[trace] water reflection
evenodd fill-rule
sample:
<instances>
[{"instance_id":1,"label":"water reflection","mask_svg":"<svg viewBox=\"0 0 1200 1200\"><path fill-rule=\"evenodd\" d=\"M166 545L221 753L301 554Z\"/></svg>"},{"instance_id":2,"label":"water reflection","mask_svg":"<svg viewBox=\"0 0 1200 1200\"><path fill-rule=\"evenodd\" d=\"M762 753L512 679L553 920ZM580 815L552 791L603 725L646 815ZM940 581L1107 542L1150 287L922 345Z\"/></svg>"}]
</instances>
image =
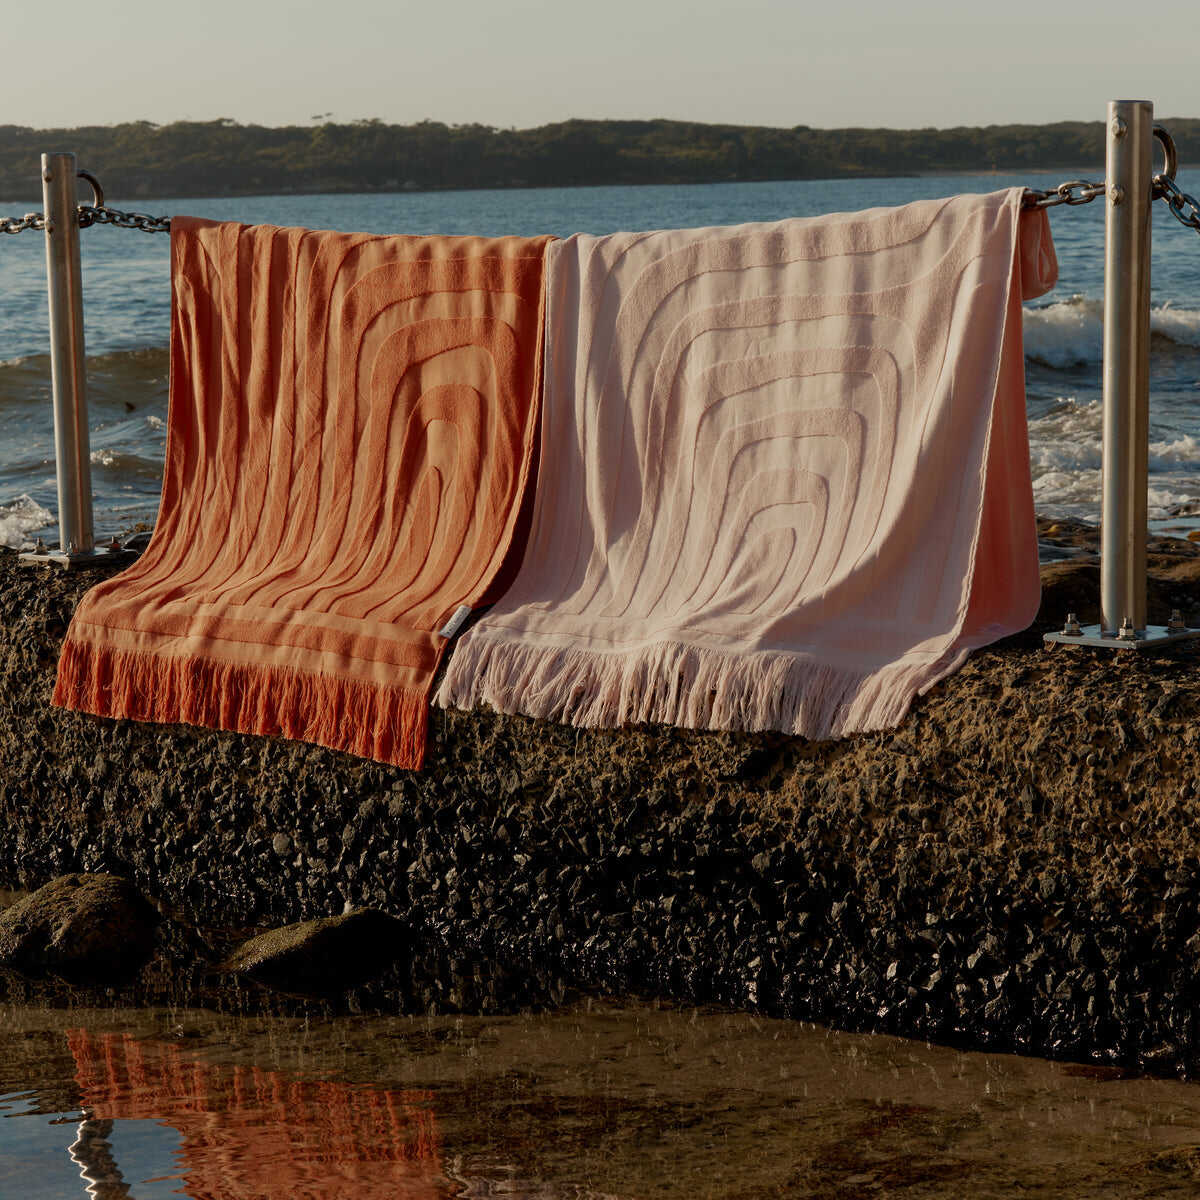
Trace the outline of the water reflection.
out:
<instances>
[{"instance_id":1,"label":"water reflection","mask_svg":"<svg viewBox=\"0 0 1200 1200\"><path fill-rule=\"evenodd\" d=\"M338 1198L428 1200L445 1195L435 1120L427 1092L383 1091L329 1081L300 1080L254 1066L227 1067L186 1057L176 1045L137 1040L126 1034L93 1035L79 1028L67 1032L86 1115L70 1153L88 1184L87 1192L101 1200L120 1200L131 1195L119 1168L119 1133L114 1135L114 1122L152 1120L175 1128L181 1136L178 1177L184 1194L197 1200L277 1200Z\"/></svg>"},{"instance_id":2,"label":"water reflection","mask_svg":"<svg viewBox=\"0 0 1200 1200\"><path fill-rule=\"evenodd\" d=\"M80 1177L85 1181L87 1194L99 1200L124 1200L132 1194L113 1158L110 1138L113 1128L112 1119L97 1120L87 1112L78 1127L76 1139L68 1149L71 1160L80 1170Z\"/></svg>"},{"instance_id":3,"label":"water reflection","mask_svg":"<svg viewBox=\"0 0 1200 1200\"><path fill-rule=\"evenodd\" d=\"M1200 1086L1131 1076L1116 1068L977 1053L714 1011L598 1004L550 1013L481 1017L246 1015L183 1007L57 1008L0 1004L0 1119L0 1151L0 1200L169 1200L272 1200L276 1197L507 1200L760 1200L855 1200L883 1196L919 1200L1186 1197L1200 1195Z\"/></svg>"}]
</instances>

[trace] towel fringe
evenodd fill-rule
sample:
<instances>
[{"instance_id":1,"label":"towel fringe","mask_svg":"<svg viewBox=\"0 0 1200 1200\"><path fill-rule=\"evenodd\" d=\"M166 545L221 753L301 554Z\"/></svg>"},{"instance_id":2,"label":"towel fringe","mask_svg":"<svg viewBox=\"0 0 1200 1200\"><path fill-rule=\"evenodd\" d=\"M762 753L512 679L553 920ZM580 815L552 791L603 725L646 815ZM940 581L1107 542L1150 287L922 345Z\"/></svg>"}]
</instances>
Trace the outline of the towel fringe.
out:
<instances>
[{"instance_id":1,"label":"towel fringe","mask_svg":"<svg viewBox=\"0 0 1200 1200\"><path fill-rule=\"evenodd\" d=\"M422 766L428 718L427 701L421 693L269 665L246 665L182 656L170 656L98 646L69 637L63 644L52 701L55 706L85 711L94 715L169 723L186 723L237 732L288 737L407 768Z\"/></svg>"},{"instance_id":2,"label":"towel fringe","mask_svg":"<svg viewBox=\"0 0 1200 1200\"><path fill-rule=\"evenodd\" d=\"M657 642L625 652L594 652L572 648L530 646L477 627L456 647L435 702L442 707L470 708L482 701L502 713L519 713L582 727L605 727L636 723L664 723L689 728L720 728L747 731L780 730L816 740L893 727L905 716L914 697L953 669L955 660L895 664L870 672L848 670L783 652L736 654L673 642Z\"/></svg>"}]
</instances>

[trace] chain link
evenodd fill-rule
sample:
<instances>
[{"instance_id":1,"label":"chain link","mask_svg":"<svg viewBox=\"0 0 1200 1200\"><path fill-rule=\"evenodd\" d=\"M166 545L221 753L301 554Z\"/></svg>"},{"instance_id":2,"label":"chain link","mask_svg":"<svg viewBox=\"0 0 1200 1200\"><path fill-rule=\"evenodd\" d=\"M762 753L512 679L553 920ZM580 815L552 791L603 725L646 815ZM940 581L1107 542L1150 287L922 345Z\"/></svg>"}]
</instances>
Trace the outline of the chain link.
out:
<instances>
[{"instance_id":1,"label":"chain link","mask_svg":"<svg viewBox=\"0 0 1200 1200\"><path fill-rule=\"evenodd\" d=\"M78 208L80 227L86 228L94 224L108 224L122 228L135 229L149 233L170 232L171 223L169 217L157 217L135 212L126 212L105 206L80 205Z\"/></svg>"},{"instance_id":2,"label":"chain link","mask_svg":"<svg viewBox=\"0 0 1200 1200\"><path fill-rule=\"evenodd\" d=\"M1180 189L1171 176L1164 174L1155 177L1155 196L1165 199L1170 210L1181 224L1200 233L1200 202Z\"/></svg>"},{"instance_id":3,"label":"chain link","mask_svg":"<svg viewBox=\"0 0 1200 1200\"><path fill-rule=\"evenodd\" d=\"M1051 191L1039 191L1032 189L1027 190L1026 206L1033 208L1046 208L1062 205L1076 206L1088 203L1106 194L1107 186L1105 181L1095 182L1084 180L1072 180L1060 184Z\"/></svg>"},{"instance_id":4,"label":"chain link","mask_svg":"<svg viewBox=\"0 0 1200 1200\"><path fill-rule=\"evenodd\" d=\"M103 206L79 205L77 211L80 229L95 225L108 224L122 228L135 229L150 233L170 232L170 219L166 217L156 217L134 212L126 212ZM22 218L0 218L0 232L14 234L29 230L44 231L46 226L44 213L27 213Z\"/></svg>"},{"instance_id":5,"label":"chain link","mask_svg":"<svg viewBox=\"0 0 1200 1200\"><path fill-rule=\"evenodd\" d=\"M170 232L170 218L118 210L105 206L79 205L77 209L80 229L96 224L105 224L152 233ZM1103 181L1072 180L1061 183L1051 191L1027 189L1025 199L1026 208L1048 208L1061 205L1076 206L1086 204L1106 194L1107 184ZM1171 211L1180 223L1200 233L1200 202L1180 189L1171 176L1161 173L1154 178L1155 197L1165 199ZM29 213L21 217L0 217L0 233L15 234L29 230L44 231L46 223L43 213Z\"/></svg>"},{"instance_id":6,"label":"chain link","mask_svg":"<svg viewBox=\"0 0 1200 1200\"><path fill-rule=\"evenodd\" d=\"M43 231L45 227L45 219L43 213L26 213L23 217L0 217L0 233L15 234L30 230Z\"/></svg>"}]
</instances>

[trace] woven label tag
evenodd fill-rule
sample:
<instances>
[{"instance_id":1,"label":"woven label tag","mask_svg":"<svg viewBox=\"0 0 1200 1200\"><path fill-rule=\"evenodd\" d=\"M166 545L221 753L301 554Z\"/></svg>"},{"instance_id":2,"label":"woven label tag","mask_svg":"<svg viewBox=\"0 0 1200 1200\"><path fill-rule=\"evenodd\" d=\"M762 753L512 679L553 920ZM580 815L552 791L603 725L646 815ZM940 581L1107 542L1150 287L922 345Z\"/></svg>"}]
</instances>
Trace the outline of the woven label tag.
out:
<instances>
[{"instance_id":1,"label":"woven label tag","mask_svg":"<svg viewBox=\"0 0 1200 1200\"><path fill-rule=\"evenodd\" d=\"M440 636L448 639L454 637L471 614L472 610L469 606L460 605L439 632Z\"/></svg>"}]
</instances>

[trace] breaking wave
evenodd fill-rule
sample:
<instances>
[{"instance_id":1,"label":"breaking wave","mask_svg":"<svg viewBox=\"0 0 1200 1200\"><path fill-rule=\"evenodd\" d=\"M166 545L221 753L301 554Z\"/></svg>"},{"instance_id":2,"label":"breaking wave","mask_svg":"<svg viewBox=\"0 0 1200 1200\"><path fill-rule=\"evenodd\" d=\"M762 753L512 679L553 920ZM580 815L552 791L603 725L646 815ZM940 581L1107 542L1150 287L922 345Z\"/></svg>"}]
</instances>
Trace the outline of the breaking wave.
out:
<instances>
[{"instance_id":1,"label":"breaking wave","mask_svg":"<svg viewBox=\"0 0 1200 1200\"><path fill-rule=\"evenodd\" d=\"M1102 405L1097 401L1080 403L1074 399L1061 399L1047 414L1029 420L1029 443L1036 511L1046 516L1071 515L1098 521L1101 501L1102 427ZM1149 447L1149 518L1163 520L1200 501L1200 439L1187 434L1155 438L1153 430Z\"/></svg>"},{"instance_id":2,"label":"breaking wave","mask_svg":"<svg viewBox=\"0 0 1200 1200\"><path fill-rule=\"evenodd\" d=\"M1046 366L1062 369L1100 363L1102 359L1103 301L1075 295L1066 300L1035 308L1024 309L1024 345L1026 358ZM1153 334L1180 347L1200 349L1200 310L1178 307L1169 303L1151 308L1151 330Z\"/></svg>"},{"instance_id":3,"label":"breaking wave","mask_svg":"<svg viewBox=\"0 0 1200 1200\"><path fill-rule=\"evenodd\" d=\"M0 504L0 545L18 550L28 539L27 535L37 530L46 528L54 523L54 515L29 496L23 494L8 502Z\"/></svg>"}]
</instances>

